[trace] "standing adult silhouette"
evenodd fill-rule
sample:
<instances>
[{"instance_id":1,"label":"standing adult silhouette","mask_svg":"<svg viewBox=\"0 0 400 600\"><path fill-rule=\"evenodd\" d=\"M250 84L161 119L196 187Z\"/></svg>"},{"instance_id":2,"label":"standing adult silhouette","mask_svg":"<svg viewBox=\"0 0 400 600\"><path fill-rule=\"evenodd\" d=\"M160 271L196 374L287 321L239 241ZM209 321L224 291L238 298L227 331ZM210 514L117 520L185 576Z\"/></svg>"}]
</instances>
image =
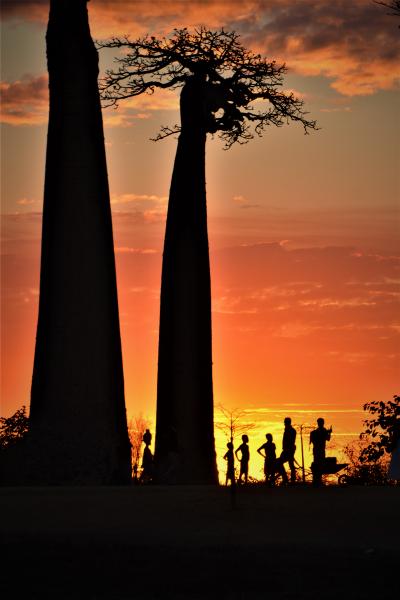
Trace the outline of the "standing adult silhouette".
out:
<instances>
[{"instance_id":1,"label":"standing adult silhouette","mask_svg":"<svg viewBox=\"0 0 400 600\"><path fill-rule=\"evenodd\" d=\"M152 435L149 429L146 430L143 436L143 440L145 447L143 452L142 463L142 472L139 480L143 483L148 483L152 481L154 473L154 464L153 455L151 451L150 446L152 438Z\"/></svg>"},{"instance_id":2,"label":"standing adult silhouette","mask_svg":"<svg viewBox=\"0 0 400 600\"><path fill-rule=\"evenodd\" d=\"M323 418L317 418L317 428L310 433L310 442L313 446L313 461L312 465L313 481L314 485L320 485L322 482L322 477L326 455L326 442L331 439L332 427L329 430L324 427L325 422Z\"/></svg>"},{"instance_id":3,"label":"standing adult silhouette","mask_svg":"<svg viewBox=\"0 0 400 600\"><path fill-rule=\"evenodd\" d=\"M284 464L288 462L291 474L290 479L291 483L295 483L296 479L295 456L296 447L295 443L296 439L296 431L292 425L290 416L284 419L284 431L282 441L282 452L279 458L279 472L282 476L283 482L288 484L288 479Z\"/></svg>"}]
</instances>

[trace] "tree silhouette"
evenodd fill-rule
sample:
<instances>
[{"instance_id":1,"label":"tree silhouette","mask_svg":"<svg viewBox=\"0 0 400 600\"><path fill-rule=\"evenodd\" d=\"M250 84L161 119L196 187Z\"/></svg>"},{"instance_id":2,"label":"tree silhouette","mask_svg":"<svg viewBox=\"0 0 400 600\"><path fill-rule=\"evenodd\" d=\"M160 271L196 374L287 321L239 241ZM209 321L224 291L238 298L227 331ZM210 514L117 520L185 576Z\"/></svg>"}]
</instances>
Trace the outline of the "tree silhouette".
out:
<instances>
[{"instance_id":1,"label":"tree silhouette","mask_svg":"<svg viewBox=\"0 0 400 600\"><path fill-rule=\"evenodd\" d=\"M0 417L0 450L4 450L12 446L16 443L24 439L28 431L29 421L28 417L26 414L26 407L24 406L17 410L14 414L7 418L5 417Z\"/></svg>"},{"instance_id":2,"label":"tree silhouette","mask_svg":"<svg viewBox=\"0 0 400 600\"><path fill-rule=\"evenodd\" d=\"M86 484L129 483L131 477L130 448L127 430L111 215L101 110L97 81L98 73L98 55L90 34L86 0L51 0L49 20L46 38L50 99L43 214L39 312L32 383L29 436L32 442L30 461L36 460L37 465L28 469L30 475L43 483Z\"/></svg>"},{"instance_id":3,"label":"tree silhouette","mask_svg":"<svg viewBox=\"0 0 400 600\"><path fill-rule=\"evenodd\" d=\"M400 430L400 395L394 395L393 399L385 402L381 401L375 401L364 404L364 410L372 416L364 421L365 431L360 435L360 439L367 438L369 443L364 447L360 453L360 460L366 462L377 461L387 452L392 452L393 438Z\"/></svg>"},{"instance_id":4,"label":"tree silhouette","mask_svg":"<svg viewBox=\"0 0 400 600\"><path fill-rule=\"evenodd\" d=\"M371 437L364 434L361 439L355 440L346 444L342 450L347 465L343 474L338 476L338 481L339 485L355 484L364 485L381 485L387 483L387 475L389 459L388 455L379 457L372 460L367 459L365 452L371 442Z\"/></svg>"},{"instance_id":5,"label":"tree silhouette","mask_svg":"<svg viewBox=\"0 0 400 600\"><path fill-rule=\"evenodd\" d=\"M220 430L224 435L228 442L234 443L236 438L243 434L247 434L249 431L254 430L256 426L255 423L246 421L247 413L239 408L230 409L218 404L217 409L220 414L220 419L215 424L216 428Z\"/></svg>"},{"instance_id":6,"label":"tree silhouette","mask_svg":"<svg viewBox=\"0 0 400 600\"><path fill-rule=\"evenodd\" d=\"M101 95L106 105L117 105L121 100L162 89L180 89L180 126L162 128L156 140L179 132L179 137L170 190L163 258L161 292L158 373L156 440L155 460L162 471L169 471L168 460L173 445L178 450L180 475L177 480L188 483L217 482L213 426L213 409L210 275L206 210L205 149L207 133L218 134L228 149L235 143L241 144L264 132L270 125L281 126L290 121L299 122L306 131L316 128L316 122L306 118L302 102L291 93L281 90L286 67L267 60L243 47L236 32L211 31L202 27L191 33L186 29L175 29L171 37L159 39L149 35L132 42L129 38L114 38L98 46L123 50L122 55L116 59L118 69L108 72L101 85Z\"/></svg>"}]
</instances>

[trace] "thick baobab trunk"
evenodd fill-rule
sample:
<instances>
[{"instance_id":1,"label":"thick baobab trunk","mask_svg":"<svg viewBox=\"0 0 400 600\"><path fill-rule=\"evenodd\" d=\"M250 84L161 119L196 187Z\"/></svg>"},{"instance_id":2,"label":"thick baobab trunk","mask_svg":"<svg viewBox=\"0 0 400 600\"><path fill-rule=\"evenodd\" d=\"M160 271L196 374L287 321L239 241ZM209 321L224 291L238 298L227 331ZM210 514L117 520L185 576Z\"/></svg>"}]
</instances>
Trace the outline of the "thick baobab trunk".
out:
<instances>
[{"instance_id":1,"label":"thick baobab trunk","mask_svg":"<svg viewBox=\"0 0 400 600\"><path fill-rule=\"evenodd\" d=\"M217 475L213 427L212 359L210 274L207 227L205 176L205 154L206 132L204 125L204 105L202 84L193 78L184 87L181 94L181 108L182 130L179 138L170 192L162 271L158 371L157 419L156 430L156 462L159 481L169 483L217 483Z\"/></svg>"},{"instance_id":2,"label":"thick baobab trunk","mask_svg":"<svg viewBox=\"0 0 400 600\"><path fill-rule=\"evenodd\" d=\"M130 479L130 448L127 430L112 228L101 110L97 85L98 69L98 56L90 35L86 0L51 0L47 40L50 99L43 218L39 313L31 396L30 422L32 479L42 483L85 484L129 483Z\"/></svg>"}]
</instances>

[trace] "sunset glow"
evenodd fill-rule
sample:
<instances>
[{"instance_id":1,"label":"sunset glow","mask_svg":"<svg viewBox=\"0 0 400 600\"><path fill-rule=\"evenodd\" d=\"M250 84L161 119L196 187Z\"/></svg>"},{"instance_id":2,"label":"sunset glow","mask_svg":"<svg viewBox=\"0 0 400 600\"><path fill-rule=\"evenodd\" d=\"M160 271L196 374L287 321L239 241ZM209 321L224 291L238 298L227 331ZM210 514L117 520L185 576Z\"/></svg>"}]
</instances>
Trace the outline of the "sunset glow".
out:
<instances>
[{"instance_id":1,"label":"sunset glow","mask_svg":"<svg viewBox=\"0 0 400 600\"><path fill-rule=\"evenodd\" d=\"M217 423L222 419L218 406L244 411L244 421L255 426L249 431L252 477L262 477L262 459L255 454L269 431L280 451L284 417L290 416L295 425L313 425L320 415L334 430L328 454L340 455L340 448L360 433L364 402L388 399L398 391L400 318L399 159L398 63L400 47L397 24L370 0L292 3L288 0L204 2L127 0L123 2L92 0L88 5L92 36L96 39L117 35L166 35L175 27L204 25L238 31L249 48L289 66L286 87L299 96L321 129L305 137L301 127L270 128L263 137L224 152L220 140L207 140L207 183L212 292L214 398ZM41 224L48 99L45 48L45 32L48 9L47 1L4 2L2 28L4 50L2 69L2 213L1 414L7 416L29 403L38 305ZM155 425L159 296L164 228L176 139L152 142L161 125L178 123L178 95L165 90L122 103L118 109L103 110L113 223L128 418L143 413ZM220 475L224 475L225 436L216 429L216 445ZM103 50L100 55L101 72L112 63L113 54ZM306 464L311 461L305 436Z\"/></svg>"}]
</instances>

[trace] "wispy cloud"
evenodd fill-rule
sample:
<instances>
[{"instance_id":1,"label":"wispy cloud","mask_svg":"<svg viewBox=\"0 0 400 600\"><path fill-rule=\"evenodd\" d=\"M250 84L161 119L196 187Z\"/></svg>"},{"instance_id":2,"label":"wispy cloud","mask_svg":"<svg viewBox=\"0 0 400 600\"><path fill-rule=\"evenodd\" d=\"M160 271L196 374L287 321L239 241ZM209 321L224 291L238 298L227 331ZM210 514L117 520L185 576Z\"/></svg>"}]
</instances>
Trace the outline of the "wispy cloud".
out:
<instances>
[{"instance_id":1,"label":"wispy cloud","mask_svg":"<svg viewBox=\"0 0 400 600\"><path fill-rule=\"evenodd\" d=\"M250 209L259 208L261 204L251 203L245 196L241 195L238 195L233 197L234 202L239 208L244 209Z\"/></svg>"},{"instance_id":2,"label":"wispy cloud","mask_svg":"<svg viewBox=\"0 0 400 600\"><path fill-rule=\"evenodd\" d=\"M347 106L343 106L345 107L338 107L324 108L320 108L320 112L329 113L342 112L346 112L350 113L351 111L351 107Z\"/></svg>"},{"instance_id":3,"label":"wispy cloud","mask_svg":"<svg viewBox=\"0 0 400 600\"><path fill-rule=\"evenodd\" d=\"M31 206L36 203L36 200L29 198L24 198L21 198L16 201L16 204L22 206Z\"/></svg>"},{"instance_id":4,"label":"wispy cloud","mask_svg":"<svg viewBox=\"0 0 400 600\"><path fill-rule=\"evenodd\" d=\"M48 78L47 73L39 76L27 75L17 81L0 81L0 91L2 98L0 109L0 118L1 122L16 126L21 125L41 125L47 123L48 117L48 104L49 100L48 87ZM137 121L149 119L153 110L172 110L177 109L179 105L177 97L165 90L161 90L158 94L150 95L146 94L140 97L130 99L120 105L118 109L108 108L103 110L103 116L104 124L109 127L132 127Z\"/></svg>"},{"instance_id":5,"label":"wispy cloud","mask_svg":"<svg viewBox=\"0 0 400 600\"><path fill-rule=\"evenodd\" d=\"M111 197L111 204L123 204L138 203L147 202L164 203L168 200L166 196L162 196L130 193L120 194L121 195L113 194Z\"/></svg>"},{"instance_id":6,"label":"wispy cloud","mask_svg":"<svg viewBox=\"0 0 400 600\"><path fill-rule=\"evenodd\" d=\"M140 221L144 224L153 224L165 221L167 210L167 197L150 194L122 193L124 194L114 194L111 198L111 203L114 214L128 211L134 214L137 221Z\"/></svg>"},{"instance_id":7,"label":"wispy cloud","mask_svg":"<svg viewBox=\"0 0 400 600\"><path fill-rule=\"evenodd\" d=\"M130 254L156 254L158 251L152 248L139 248L127 247L125 246L119 247L118 246L114 248L115 253Z\"/></svg>"},{"instance_id":8,"label":"wispy cloud","mask_svg":"<svg viewBox=\"0 0 400 600\"><path fill-rule=\"evenodd\" d=\"M11 82L2 81L0 84L0 92L2 97L2 101L0 107L0 116L1 122L13 125L37 125L45 123L48 117L48 82L47 75L41 75L37 77L26 75L22 79Z\"/></svg>"},{"instance_id":9,"label":"wispy cloud","mask_svg":"<svg viewBox=\"0 0 400 600\"><path fill-rule=\"evenodd\" d=\"M214 255L213 264L218 276L218 285L214 285L214 311L220 320L224 331L236 331L241 339L254 340L254 355L262 350L271 357L269 347L282 349L281 361L287 361L300 348L316 361L328 365L352 365L373 370L378 363L392 373L395 362L400 360L400 354L396 348L399 333L398 324L399 286L393 283L399 268L397 256L382 262L375 256L355 252L353 248L342 247L290 249L277 243L249 245L221 250Z\"/></svg>"},{"instance_id":10,"label":"wispy cloud","mask_svg":"<svg viewBox=\"0 0 400 600\"><path fill-rule=\"evenodd\" d=\"M346 409L348 408L331 408L329 404L325 403L314 404L310 405L306 408L299 408L301 407L307 406L307 403L284 403L283 405L272 407L246 408L242 411L246 414L251 415L261 415L279 412L285 415L288 407L293 414L320 414L322 409L325 414L356 414L360 415L363 414L363 410L354 408ZM317 405L320 408L316 408Z\"/></svg>"}]
</instances>

